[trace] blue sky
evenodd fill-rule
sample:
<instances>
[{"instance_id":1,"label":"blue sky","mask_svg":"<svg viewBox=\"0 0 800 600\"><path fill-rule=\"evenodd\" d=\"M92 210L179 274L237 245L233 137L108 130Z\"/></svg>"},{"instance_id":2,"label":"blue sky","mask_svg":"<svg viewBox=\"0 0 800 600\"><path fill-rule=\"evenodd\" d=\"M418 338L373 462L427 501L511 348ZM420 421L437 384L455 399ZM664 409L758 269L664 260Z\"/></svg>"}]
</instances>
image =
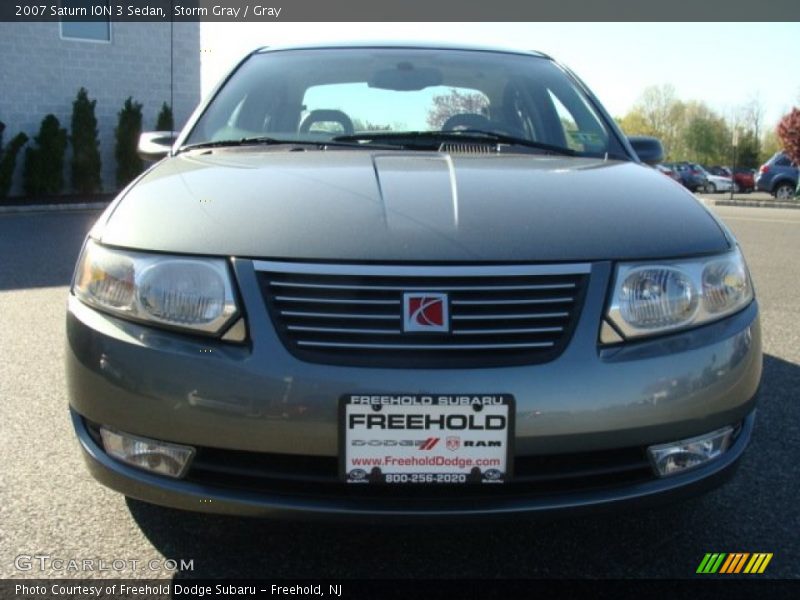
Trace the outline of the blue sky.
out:
<instances>
[{"instance_id":1,"label":"blue sky","mask_svg":"<svg viewBox=\"0 0 800 600\"><path fill-rule=\"evenodd\" d=\"M671 83L682 100L702 100L724 115L754 97L761 99L765 109L765 126L771 126L794 105L800 104L800 23L293 23L204 23L201 31L202 61L202 90L204 95L244 53L260 45L281 45L325 41L384 40L415 40L460 42L539 50L550 54L571 68L589 85L612 114L619 117L630 108L646 86Z\"/></svg>"}]
</instances>

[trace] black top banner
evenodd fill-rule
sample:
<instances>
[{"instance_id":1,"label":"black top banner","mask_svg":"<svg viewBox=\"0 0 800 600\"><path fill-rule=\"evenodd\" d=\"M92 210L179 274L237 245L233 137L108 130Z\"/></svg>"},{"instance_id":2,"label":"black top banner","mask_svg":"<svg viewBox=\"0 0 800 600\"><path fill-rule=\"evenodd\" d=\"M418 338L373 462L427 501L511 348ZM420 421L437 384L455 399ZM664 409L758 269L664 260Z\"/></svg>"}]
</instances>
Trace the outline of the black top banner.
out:
<instances>
[{"instance_id":1,"label":"black top banner","mask_svg":"<svg viewBox=\"0 0 800 600\"><path fill-rule=\"evenodd\" d=\"M98 20L111 21L187 22L192 21L257 23L278 21L293 22L399 22L403 21L440 22L573 21L624 22L647 21L702 21L725 22L760 20L785 22L796 15L796 0L761 0L756 6L748 0L674 0L670 2L658 2L651 0L487 0L450 0L435 2L428 0L397 0L392 2L372 0L69 0L3 0L0 4L0 22L34 22L63 20L86 21Z\"/></svg>"}]
</instances>

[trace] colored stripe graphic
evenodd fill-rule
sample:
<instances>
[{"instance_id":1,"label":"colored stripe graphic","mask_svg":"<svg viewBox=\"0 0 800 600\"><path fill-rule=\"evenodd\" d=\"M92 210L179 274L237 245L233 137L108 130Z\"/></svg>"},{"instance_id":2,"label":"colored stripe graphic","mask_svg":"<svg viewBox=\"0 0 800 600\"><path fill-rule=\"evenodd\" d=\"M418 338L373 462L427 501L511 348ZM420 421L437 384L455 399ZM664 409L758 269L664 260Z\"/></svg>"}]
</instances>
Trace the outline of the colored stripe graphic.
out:
<instances>
[{"instance_id":1,"label":"colored stripe graphic","mask_svg":"<svg viewBox=\"0 0 800 600\"><path fill-rule=\"evenodd\" d=\"M742 573L747 574L753 574L764 573L765 569L773 557L773 553L706 553L696 571L699 574L738 574Z\"/></svg>"},{"instance_id":2,"label":"colored stripe graphic","mask_svg":"<svg viewBox=\"0 0 800 600\"><path fill-rule=\"evenodd\" d=\"M722 573L736 573L740 572L746 560L751 555L748 553L731 553L728 560L719 572Z\"/></svg>"},{"instance_id":3,"label":"colored stripe graphic","mask_svg":"<svg viewBox=\"0 0 800 600\"><path fill-rule=\"evenodd\" d=\"M750 573L754 574L759 573L763 573L771 559L773 555L772 553L755 553L745 568L744 573Z\"/></svg>"},{"instance_id":4,"label":"colored stripe graphic","mask_svg":"<svg viewBox=\"0 0 800 600\"><path fill-rule=\"evenodd\" d=\"M731 566L734 562L737 555L735 554L729 554L727 558L723 564L720 570L721 573L726 573L731 567Z\"/></svg>"},{"instance_id":5,"label":"colored stripe graphic","mask_svg":"<svg viewBox=\"0 0 800 600\"><path fill-rule=\"evenodd\" d=\"M421 450L431 450L438 442L440 438L429 438L425 440L425 441L420 447Z\"/></svg>"},{"instance_id":6,"label":"colored stripe graphic","mask_svg":"<svg viewBox=\"0 0 800 600\"><path fill-rule=\"evenodd\" d=\"M716 573L726 556L726 553L707 553L696 572L698 573L711 574Z\"/></svg>"}]
</instances>

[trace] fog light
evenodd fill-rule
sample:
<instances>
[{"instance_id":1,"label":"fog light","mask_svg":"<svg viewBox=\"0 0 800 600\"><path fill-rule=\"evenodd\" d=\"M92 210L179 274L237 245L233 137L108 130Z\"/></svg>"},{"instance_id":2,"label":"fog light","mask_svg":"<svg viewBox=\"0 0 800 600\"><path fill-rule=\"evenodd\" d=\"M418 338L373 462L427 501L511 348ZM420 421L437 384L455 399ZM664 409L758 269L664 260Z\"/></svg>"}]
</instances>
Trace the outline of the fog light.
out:
<instances>
[{"instance_id":1,"label":"fog light","mask_svg":"<svg viewBox=\"0 0 800 600\"><path fill-rule=\"evenodd\" d=\"M649 447L648 452L653 467L658 475L666 476L686 471L704 464L721 456L730 446L734 429L728 426L721 429L697 437Z\"/></svg>"},{"instance_id":2,"label":"fog light","mask_svg":"<svg viewBox=\"0 0 800 600\"><path fill-rule=\"evenodd\" d=\"M104 448L109 455L121 461L136 467L167 476L178 478L182 477L186 471L195 452L195 448L130 435L125 433L114 431L101 427L100 431Z\"/></svg>"}]
</instances>

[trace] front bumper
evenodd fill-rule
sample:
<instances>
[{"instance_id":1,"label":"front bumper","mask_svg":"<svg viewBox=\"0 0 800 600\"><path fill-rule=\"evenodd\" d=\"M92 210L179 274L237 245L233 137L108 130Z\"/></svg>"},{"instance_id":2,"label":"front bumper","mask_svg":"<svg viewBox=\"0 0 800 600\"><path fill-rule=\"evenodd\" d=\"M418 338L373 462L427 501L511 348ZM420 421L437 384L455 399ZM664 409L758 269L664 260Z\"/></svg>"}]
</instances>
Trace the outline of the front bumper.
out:
<instances>
[{"instance_id":1,"label":"front bumper","mask_svg":"<svg viewBox=\"0 0 800 600\"><path fill-rule=\"evenodd\" d=\"M761 367L761 345L757 303L726 319L691 331L612 348L598 349L598 332L611 271L610 263L594 263L581 316L570 344L561 356L546 364L476 369L404 369L347 367L304 363L289 354L280 342L264 308L251 261L236 260L235 270L251 334L247 345L238 346L157 330L103 315L70 298L67 320L67 371L73 420L92 472L99 481L127 495L158 504L203 511L261 515L375 515L502 514L638 502L691 494L718 483L727 476L749 440ZM536 488L464 499L452 494L418 497L359 497L339 488L277 489L215 484L198 480L172 480L129 467L108 457L88 432L87 421L141 436L231 452L330 459L338 455L337 401L342 395L356 393L509 393L516 398L515 456L519 458L593 454L646 446L695 436L729 425L742 424L735 444L722 457L696 470L662 479L652 477L564 491Z\"/></svg>"},{"instance_id":2,"label":"front bumper","mask_svg":"<svg viewBox=\"0 0 800 600\"><path fill-rule=\"evenodd\" d=\"M681 474L631 485L579 492L544 494L485 496L477 503L474 498L443 497L399 498L390 496L361 498L344 494L333 496L314 496L302 493L286 494L210 487L206 485L153 475L121 463L108 456L94 439L81 416L71 410L72 419L88 468L95 479L106 486L127 496L163 506L208 513L264 517L314 519L409 518L503 516L588 512L607 508L644 507L691 497L719 486L730 478L750 440L756 411L749 414L742 423L734 444L719 458L703 466Z\"/></svg>"}]
</instances>

